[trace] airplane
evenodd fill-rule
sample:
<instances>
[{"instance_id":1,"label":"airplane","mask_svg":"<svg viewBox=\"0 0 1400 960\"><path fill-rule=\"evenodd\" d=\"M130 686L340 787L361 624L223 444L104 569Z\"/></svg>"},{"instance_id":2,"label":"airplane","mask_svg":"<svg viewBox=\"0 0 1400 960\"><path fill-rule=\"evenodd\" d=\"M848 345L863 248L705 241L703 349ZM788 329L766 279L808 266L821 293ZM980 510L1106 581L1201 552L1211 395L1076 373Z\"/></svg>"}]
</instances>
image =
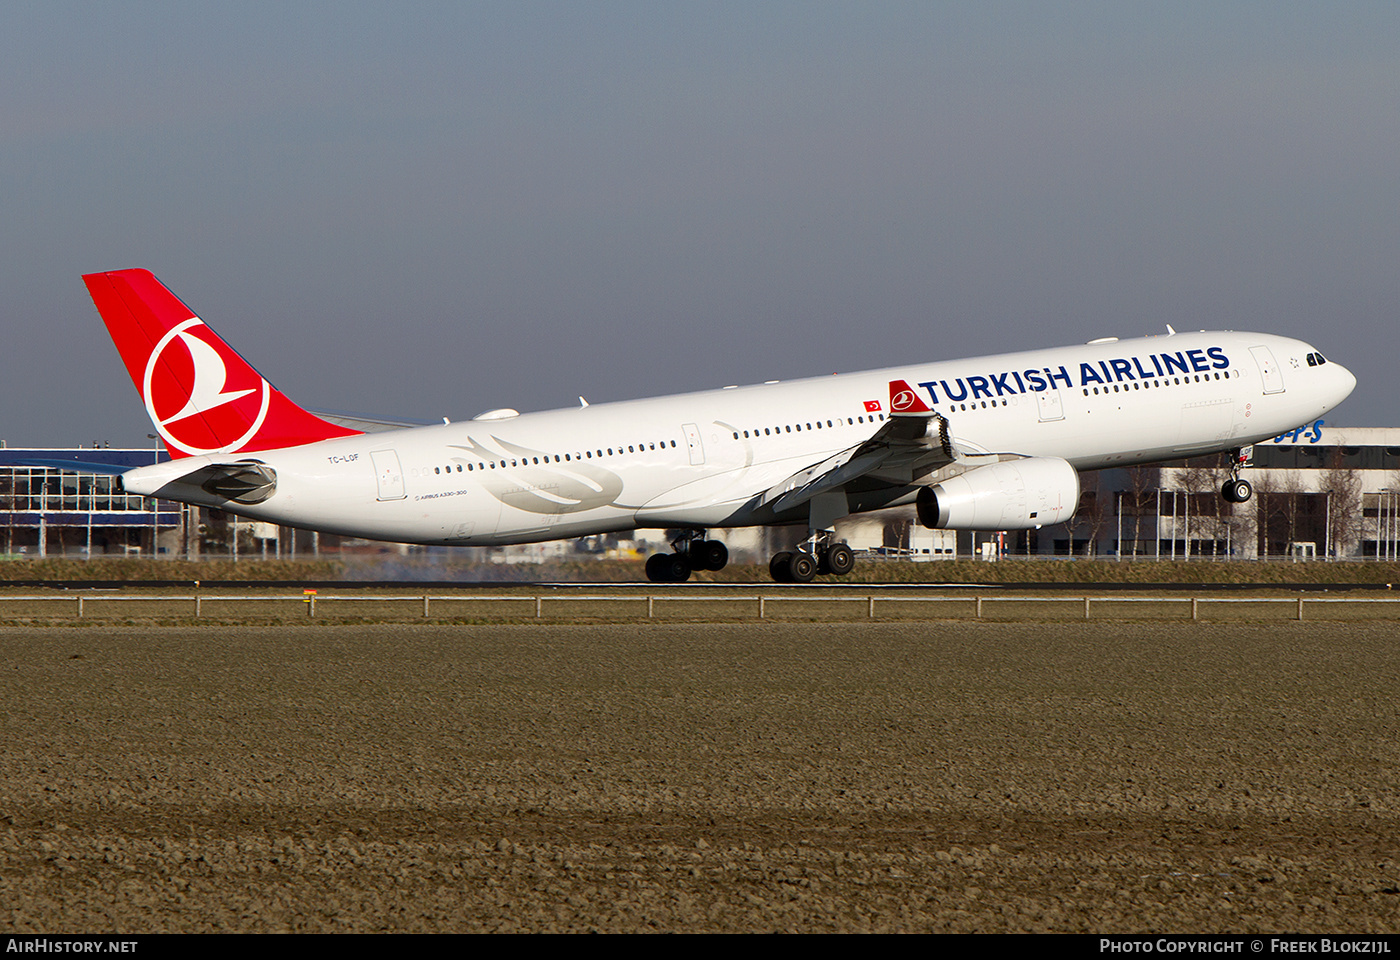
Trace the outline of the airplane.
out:
<instances>
[{"instance_id":1,"label":"airplane","mask_svg":"<svg viewBox=\"0 0 1400 960\"><path fill-rule=\"evenodd\" d=\"M729 550L709 533L713 528L806 523L808 537L794 550L777 552L768 565L773 580L799 583L851 572L855 554L835 536L834 524L850 514L912 504L921 523L932 528L1002 531L1034 529L1070 520L1080 499L1079 471L1167 461L1229 451L1232 466L1220 494L1229 502L1245 503L1253 490L1242 474L1253 444L1316 420L1354 390L1355 376L1304 341L1266 334L1221 331L1093 340L1087 344L722 389L529 413L492 409L467 421L425 425L312 413L285 397L146 269L86 274L83 278L171 460L122 472L118 483L128 493L215 508L281 525L385 541L464 546L521 544L646 528L673 530L672 552L654 554L645 565L648 580L673 583L726 565Z\"/></svg>"}]
</instances>

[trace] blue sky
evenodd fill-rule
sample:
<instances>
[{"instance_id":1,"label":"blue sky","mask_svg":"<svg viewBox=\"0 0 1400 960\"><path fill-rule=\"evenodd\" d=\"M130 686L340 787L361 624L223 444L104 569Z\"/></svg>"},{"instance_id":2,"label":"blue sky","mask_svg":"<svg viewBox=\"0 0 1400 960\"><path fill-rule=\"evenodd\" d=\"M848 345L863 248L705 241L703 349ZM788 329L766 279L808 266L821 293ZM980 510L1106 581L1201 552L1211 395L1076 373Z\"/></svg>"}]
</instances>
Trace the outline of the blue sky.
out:
<instances>
[{"instance_id":1,"label":"blue sky","mask_svg":"<svg viewBox=\"0 0 1400 960\"><path fill-rule=\"evenodd\" d=\"M1400 425L1392 372L1400 340L1400 7L1393 3L599 3L11 3L0 43L0 331L0 437L11 445L144 444L150 426L79 279L82 272L147 266L295 401L317 408L456 420L499 405L527 410L865 368L1180 329L1251 329L1303 337L1357 372L1360 387L1334 419L1348 425Z\"/></svg>"}]
</instances>

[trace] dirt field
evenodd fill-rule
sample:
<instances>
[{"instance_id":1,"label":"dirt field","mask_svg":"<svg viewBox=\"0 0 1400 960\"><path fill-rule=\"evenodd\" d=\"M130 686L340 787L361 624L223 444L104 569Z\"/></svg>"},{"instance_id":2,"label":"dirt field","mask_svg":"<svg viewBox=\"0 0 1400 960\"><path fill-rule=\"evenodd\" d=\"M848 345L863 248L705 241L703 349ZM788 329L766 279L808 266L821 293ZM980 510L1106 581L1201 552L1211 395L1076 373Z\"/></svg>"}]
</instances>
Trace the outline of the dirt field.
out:
<instances>
[{"instance_id":1,"label":"dirt field","mask_svg":"<svg viewBox=\"0 0 1400 960\"><path fill-rule=\"evenodd\" d=\"M0 930L42 932L255 930L362 931L1270 931L1393 932L1400 899L1400 626L1384 623L1152 624L933 623L418 626L0 626Z\"/></svg>"}]
</instances>

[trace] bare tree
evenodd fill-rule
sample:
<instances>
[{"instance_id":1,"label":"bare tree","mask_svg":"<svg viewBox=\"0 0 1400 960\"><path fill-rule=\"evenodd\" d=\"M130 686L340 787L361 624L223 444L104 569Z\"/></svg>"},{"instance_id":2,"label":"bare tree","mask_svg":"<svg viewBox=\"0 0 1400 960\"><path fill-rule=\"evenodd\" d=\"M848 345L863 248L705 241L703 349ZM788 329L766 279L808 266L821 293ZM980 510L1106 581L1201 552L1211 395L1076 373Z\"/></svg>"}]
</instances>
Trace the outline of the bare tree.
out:
<instances>
[{"instance_id":1,"label":"bare tree","mask_svg":"<svg viewBox=\"0 0 1400 960\"><path fill-rule=\"evenodd\" d=\"M1327 497L1327 535L1333 558L1346 555L1351 547L1363 538L1364 513L1362 506L1362 484L1358 471L1344 465L1340 450L1334 452L1326 468L1321 471L1320 489Z\"/></svg>"},{"instance_id":2,"label":"bare tree","mask_svg":"<svg viewBox=\"0 0 1400 960\"><path fill-rule=\"evenodd\" d=\"M1129 488L1128 492L1133 520L1132 556L1140 554L1142 515L1149 505L1147 493L1151 487L1160 486L1160 470L1137 465L1126 469Z\"/></svg>"},{"instance_id":3,"label":"bare tree","mask_svg":"<svg viewBox=\"0 0 1400 960\"><path fill-rule=\"evenodd\" d=\"M1209 540L1211 556L1217 555L1219 542L1227 536L1226 530L1228 525L1223 500L1217 493L1230 473L1223 457L1191 459L1180 473L1180 482L1186 491L1189 514L1187 532L1186 554L1190 555L1190 533L1194 530L1197 540L1202 542L1201 555L1206 553L1204 541Z\"/></svg>"},{"instance_id":4,"label":"bare tree","mask_svg":"<svg viewBox=\"0 0 1400 960\"><path fill-rule=\"evenodd\" d=\"M1089 537L1084 556L1097 557L1098 540L1109 518L1107 501L1109 497L1102 484L1101 471L1095 470L1081 474L1081 495L1075 518L1088 528ZM1073 553L1073 526L1070 530L1071 544L1071 553Z\"/></svg>"},{"instance_id":5,"label":"bare tree","mask_svg":"<svg viewBox=\"0 0 1400 960\"><path fill-rule=\"evenodd\" d=\"M1285 501L1281 504L1287 527L1289 544L1298 541L1298 530L1302 514L1303 498L1308 491L1300 471L1292 470L1286 472L1280 485L1280 491Z\"/></svg>"}]
</instances>

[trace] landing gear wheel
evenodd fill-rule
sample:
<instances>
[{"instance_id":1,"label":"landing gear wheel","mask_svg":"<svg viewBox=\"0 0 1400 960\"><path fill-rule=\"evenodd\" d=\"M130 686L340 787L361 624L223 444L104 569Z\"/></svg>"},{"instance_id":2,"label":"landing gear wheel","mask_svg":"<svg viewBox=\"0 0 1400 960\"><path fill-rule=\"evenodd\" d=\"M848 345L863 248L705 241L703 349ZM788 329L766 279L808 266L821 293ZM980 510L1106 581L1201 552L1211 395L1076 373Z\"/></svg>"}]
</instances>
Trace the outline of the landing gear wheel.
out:
<instances>
[{"instance_id":1,"label":"landing gear wheel","mask_svg":"<svg viewBox=\"0 0 1400 960\"><path fill-rule=\"evenodd\" d=\"M693 564L698 569L713 571L718 571L724 568L727 564L729 554L727 548L723 542L716 540L709 540L691 545L690 553Z\"/></svg>"},{"instance_id":2,"label":"landing gear wheel","mask_svg":"<svg viewBox=\"0 0 1400 960\"><path fill-rule=\"evenodd\" d=\"M784 583L793 582L789 566L793 554L785 551L775 554L770 561L770 575L775 582Z\"/></svg>"},{"instance_id":3,"label":"landing gear wheel","mask_svg":"<svg viewBox=\"0 0 1400 960\"><path fill-rule=\"evenodd\" d=\"M831 574L841 576L850 573L855 564L854 553L846 543L839 543L832 546L826 553L825 560Z\"/></svg>"},{"instance_id":4,"label":"landing gear wheel","mask_svg":"<svg viewBox=\"0 0 1400 960\"><path fill-rule=\"evenodd\" d=\"M663 554L659 553L651 556L646 563L646 576L652 582L683 582L689 579L691 572L691 567L686 558L678 554Z\"/></svg>"},{"instance_id":5,"label":"landing gear wheel","mask_svg":"<svg viewBox=\"0 0 1400 960\"><path fill-rule=\"evenodd\" d=\"M1222 498L1231 503L1244 503L1252 498L1252 486L1248 481L1241 479L1227 480L1222 489Z\"/></svg>"},{"instance_id":6,"label":"landing gear wheel","mask_svg":"<svg viewBox=\"0 0 1400 960\"><path fill-rule=\"evenodd\" d=\"M788 562L788 572L792 582L807 583L813 580L817 572L817 560L810 554L800 551L792 554Z\"/></svg>"},{"instance_id":7,"label":"landing gear wheel","mask_svg":"<svg viewBox=\"0 0 1400 960\"><path fill-rule=\"evenodd\" d=\"M691 564L685 556L675 553L662 555L666 561L667 582L678 583L689 580L692 570Z\"/></svg>"}]
</instances>

